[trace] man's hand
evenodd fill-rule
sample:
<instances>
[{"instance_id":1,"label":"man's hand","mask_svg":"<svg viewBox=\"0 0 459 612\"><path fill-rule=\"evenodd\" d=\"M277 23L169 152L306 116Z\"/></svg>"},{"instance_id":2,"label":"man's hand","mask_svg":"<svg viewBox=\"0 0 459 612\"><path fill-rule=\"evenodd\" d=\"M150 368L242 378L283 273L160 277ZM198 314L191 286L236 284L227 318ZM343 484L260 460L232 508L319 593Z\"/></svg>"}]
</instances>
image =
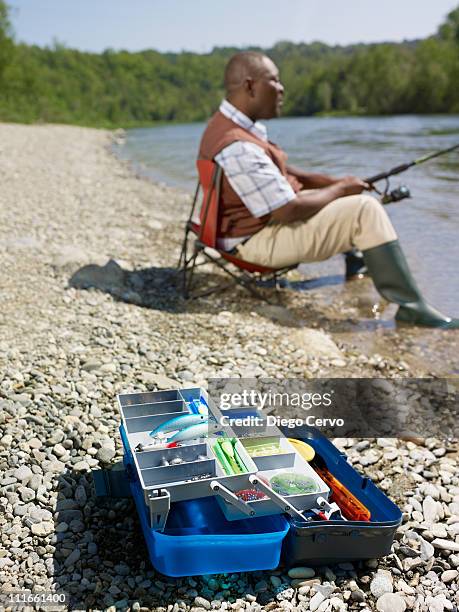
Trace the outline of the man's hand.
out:
<instances>
[{"instance_id":1,"label":"man's hand","mask_svg":"<svg viewBox=\"0 0 459 612\"><path fill-rule=\"evenodd\" d=\"M357 177L353 176L347 176L337 181L334 186L338 189L340 193L340 197L360 194L362 191L370 189L370 185L364 181Z\"/></svg>"}]
</instances>

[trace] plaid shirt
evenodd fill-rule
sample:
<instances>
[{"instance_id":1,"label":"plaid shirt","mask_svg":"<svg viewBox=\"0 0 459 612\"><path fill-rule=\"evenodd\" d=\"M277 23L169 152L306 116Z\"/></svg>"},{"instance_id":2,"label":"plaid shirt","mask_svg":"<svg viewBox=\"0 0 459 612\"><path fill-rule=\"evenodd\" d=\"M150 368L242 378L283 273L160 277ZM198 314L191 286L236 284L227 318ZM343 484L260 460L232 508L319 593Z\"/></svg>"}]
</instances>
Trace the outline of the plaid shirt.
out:
<instances>
[{"instance_id":1,"label":"plaid shirt","mask_svg":"<svg viewBox=\"0 0 459 612\"><path fill-rule=\"evenodd\" d=\"M259 218L286 204L295 198L295 193L287 180L281 173L279 169L261 147L253 143L242 141L236 141L224 148L215 156L215 160L222 168L230 184L252 215ZM261 123L253 121L227 101L223 100L220 106L220 112L235 123L264 141L268 140L266 127ZM248 237L218 239L218 246L225 250L230 250Z\"/></svg>"}]
</instances>

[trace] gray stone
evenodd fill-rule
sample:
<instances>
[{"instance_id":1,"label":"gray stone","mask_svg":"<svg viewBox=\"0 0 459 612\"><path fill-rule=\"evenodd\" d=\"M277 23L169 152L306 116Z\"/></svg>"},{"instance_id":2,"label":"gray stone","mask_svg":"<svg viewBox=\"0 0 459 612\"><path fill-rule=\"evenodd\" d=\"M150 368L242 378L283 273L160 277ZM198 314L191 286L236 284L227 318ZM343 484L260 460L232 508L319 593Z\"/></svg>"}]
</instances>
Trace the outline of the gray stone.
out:
<instances>
[{"instance_id":1,"label":"gray stone","mask_svg":"<svg viewBox=\"0 0 459 612\"><path fill-rule=\"evenodd\" d=\"M290 333L290 337L294 345L304 350L307 355L331 359L337 359L342 360L343 356L342 353L330 336L321 331L308 328L302 328L300 329L294 330Z\"/></svg>"},{"instance_id":2,"label":"gray stone","mask_svg":"<svg viewBox=\"0 0 459 612\"><path fill-rule=\"evenodd\" d=\"M210 610L210 601L206 601L208 600L203 598L205 597L195 597L194 601L195 605L200 607L201 608L205 608L206 610Z\"/></svg>"},{"instance_id":3,"label":"gray stone","mask_svg":"<svg viewBox=\"0 0 459 612\"><path fill-rule=\"evenodd\" d=\"M87 372L91 372L95 370L99 370L101 366L101 362L96 359L89 359L83 363L81 367L82 370Z\"/></svg>"},{"instance_id":4,"label":"gray stone","mask_svg":"<svg viewBox=\"0 0 459 612\"><path fill-rule=\"evenodd\" d=\"M105 446L101 448L98 451L96 456L99 461L103 463L109 463L115 456L115 449L111 447L107 447Z\"/></svg>"},{"instance_id":5,"label":"gray stone","mask_svg":"<svg viewBox=\"0 0 459 612\"><path fill-rule=\"evenodd\" d=\"M459 543L455 542L451 540L441 539L437 539L437 538L432 541L432 545L436 548L443 550L448 550L452 552L459 552Z\"/></svg>"},{"instance_id":6,"label":"gray stone","mask_svg":"<svg viewBox=\"0 0 459 612\"><path fill-rule=\"evenodd\" d=\"M311 612L315 612L319 607L325 599L325 598L321 593L317 592L311 599L309 603L309 608Z\"/></svg>"},{"instance_id":7,"label":"gray stone","mask_svg":"<svg viewBox=\"0 0 459 612\"><path fill-rule=\"evenodd\" d=\"M329 598L331 594L335 591L336 586L329 584L326 583L322 584L315 584L313 588L318 592L322 594L324 598L325 599Z\"/></svg>"},{"instance_id":8,"label":"gray stone","mask_svg":"<svg viewBox=\"0 0 459 612\"><path fill-rule=\"evenodd\" d=\"M82 520L83 516L82 512L80 510L72 509L65 509L61 510L58 510L58 518L60 522L65 522L69 524L73 520Z\"/></svg>"},{"instance_id":9,"label":"gray stone","mask_svg":"<svg viewBox=\"0 0 459 612\"><path fill-rule=\"evenodd\" d=\"M28 510L28 506L23 504L16 504L13 508L13 512L15 516L24 516L27 514Z\"/></svg>"},{"instance_id":10,"label":"gray stone","mask_svg":"<svg viewBox=\"0 0 459 612\"><path fill-rule=\"evenodd\" d=\"M6 477L0 481L1 486L4 487L5 487L11 484L15 484L17 481L17 479L15 477L11 476L10 477Z\"/></svg>"},{"instance_id":11,"label":"gray stone","mask_svg":"<svg viewBox=\"0 0 459 612\"><path fill-rule=\"evenodd\" d=\"M370 584L370 589L372 594L377 598L381 597L385 593L393 593L393 585L392 578L389 572L383 570L379 570L375 575L372 580Z\"/></svg>"},{"instance_id":12,"label":"gray stone","mask_svg":"<svg viewBox=\"0 0 459 612\"><path fill-rule=\"evenodd\" d=\"M80 506L84 506L87 500L87 495L84 486L80 485L78 485L75 491L75 496L74 494L75 499Z\"/></svg>"},{"instance_id":13,"label":"gray stone","mask_svg":"<svg viewBox=\"0 0 459 612\"><path fill-rule=\"evenodd\" d=\"M431 524L435 523L437 518L438 514L437 502L430 496L426 496L422 504L423 510L424 519L427 523Z\"/></svg>"},{"instance_id":14,"label":"gray stone","mask_svg":"<svg viewBox=\"0 0 459 612\"><path fill-rule=\"evenodd\" d=\"M53 516L51 512L45 509L38 506L32 506L29 510L29 515L35 522L48 521L48 522L53 520Z\"/></svg>"},{"instance_id":15,"label":"gray stone","mask_svg":"<svg viewBox=\"0 0 459 612\"><path fill-rule=\"evenodd\" d=\"M406 602L399 594L386 592L378 598L376 605L377 610L380 612L404 612L406 609Z\"/></svg>"},{"instance_id":16,"label":"gray stone","mask_svg":"<svg viewBox=\"0 0 459 612\"><path fill-rule=\"evenodd\" d=\"M54 454L59 458L63 457L67 455L68 455L68 451L59 443L53 447L53 454Z\"/></svg>"},{"instance_id":17,"label":"gray stone","mask_svg":"<svg viewBox=\"0 0 459 612\"><path fill-rule=\"evenodd\" d=\"M38 491L39 488L42 483L43 480L41 475L37 474L33 474L29 480L28 483L29 488L30 488L35 491Z\"/></svg>"},{"instance_id":18,"label":"gray stone","mask_svg":"<svg viewBox=\"0 0 459 612\"><path fill-rule=\"evenodd\" d=\"M195 375L189 370L186 369L179 372L178 373L179 378L184 381L190 382L194 380L195 376Z\"/></svg>"},{"instance_id":19,"label":"gray stone","mask_svg":"<svg viewBox=\"0 0 459 612\"><path fill-rule=\"evenodd\" d=\"M51 435L45 442L47 446L51 446L52 447L61 442L64 440L65 436L64 432L60 429L54 429L56 430L52 431Z\"/></svg>"},{"instance_id":20,"label":"gray stone","mask_svg":"<svg viewBox=\"0 0 459 612\"><path fill-rule=\"evenodd\" d=\"M32 524L31 528L31 532L35 535L42 537L45 537L53 533L54 529L54 523L50 521L43 521L41 522Z\"/></svg>"},{"instance_id":21,"label":"gray stone","mask_svg":"<svg viewBox=\"0 0 459 612\"><path fill-rule=\"evenodd\" d=\"M288 576L293 579L304 579L311 578L315 576L315 572L312 568L306 567L297 567L291 568L288 572Z\"/></svg>"},{"instance_id":22,"label":"gray stone","mask_svg":"<svg viewBox=\"0 0 459 612\"><path fill-rule=\"evenodd\" d=\"M82 521L78 520L72 520L69 525L69 529L74 533L80 533L84 531L85 529L85 525Z\"/></svg>"},{"instance_id":23,"label":"gray stone","mask_svg":"<svg viewBox=\"0 0 459 612\"><path fill-rule=\"evenodd\" d=\"M420 538L420 556L423 561L427 561L433 557L435 552L435 550L431 543L422 538Z\"/></svg>"},{"instance_id":24,"label":"gray stone","mask_svg":"<svg viewBox=\"0 0 459 612\"><path fill-rule=\"evenodd\" d=\"M113 260L109 260L103 267L95 264L90 264L83 267L73 274L69 281L69 286L81 289L87 289L93 287L105 291L119 291L125 288L127 279L126 272L121 268L117 262Z\"/></svg>"},{"instance_id":25,"label":"gray stone","mask_svg":"<svg viewBox=\"0 0 459 612\"><path fill-rule=\"evenodd\" d=\"M294 589L292 588L288 588L288 586L284 584L281 584L276 590L276 599L279 601L290 601L294 596Z\"/></svg>"},{"instance_id":26,"label":"gray stone","mask_svg":"<svg viewBox=\"0 0 459 612\"><path fill-rule=\"evenodd\" d=\"M408 558L404 559L403 563L403 567L404 571L409 571L424 564L424 561L419 557L415 557L417 558Z\"/></svg>"},{"instance_id":27,"label":"gray stone","mask_svg":"<svg viewBox=\"0 0 459 612\"><path fill-rule=\"evenodd\" d=\"M161 374L156 374L148 372L143 372L142 377L144 381L155 386L158 390L173 389L177 388L180 386L177 381L166 376Z\"/></svg>"},{"instance_id":28,"label":"gray stone","mask_svg":"<svg viewBox=\"0 0 459 612\"><path fill-rule=\"evenodd\" d=\"M262 580L256 583L254 588L255 590L255 592L260 593L268 590L268 582L267 584L266 580Z\"/></svg>"},{"instance_id":29,"label":"gray stone","mask_svg":"<svg viewBox=\"0 0 459 612\"><path fill-rule=\"evenodd\" d=\"M40 449L43 445L42 441L40 439L36 438L33 438L28 441L28 443L29 447L33 449Z\"/></svg>"},{"instance_id":30,"label":"gray stone","mask_svg":"<svg viewBox=\"0 0 459 612\"><path fill-rule=\"evenodd\" d=\"M329 610L335 610L339 612L347 612L348 609L346 604L345 604L343 600L338 597L334 597L330 598L328 605L329 605Z\"/></svg>"},{"instance_id":31,"label":"gray stone","mask_svg":"<svg viewBox=\"0 0 459 612\"><path fill-rule=\"evenodd\" d=\"M279 587L282 583L282 580L277 576L271 576L270 579L272 586L275 588Z\"/></svg>"},{"instance_id":32,"label":"gray stone","mask_svg":"<svg viewBox=\"0 0 459 612\"><path fill-rule=\"evenodd\" d=\"M56 532L59 533L64 533L68 531L69 527L69 525L65 522L62 521L61 523L60 521L56 527Z\"/></svg>"},{"instance_id":33,"label":"gray stone","mask_svg":"<svg viewBox=\"0 0 459 612\"><path fill-rule=\"evenodd\" d=\"M447 584L451 582L457 578L459 574L458 570L445 570L441 575L441 579L443 583Z\"/></svg>"},{"instance_id":34,"label":"gray stone","mask_svg":"<svg viewBox=\"0 0 459 612\"><path fill-rule=\"evenodd\" d=\"M26 503L27 503L35 499L36 493L34 490L27 487L19 487L18 491L20 495L22 500Z\"/></svg>"},{"instance_id":35,"label":"gray stone","mask_svg":"<svg viewBox=\"0 0 459 612\"><path fill-rule=\"evenodd\" d=\"M359 588L351 593L351 599L355 602L360 603L365 601L365 594Z\"/></svg>"},{"instance_id":36,"label":"gray stone","mask_svg":"<svg viewBox=\"0 0 459 612\"><path fill-rule=\"evenodd\" d=\"M66 559L64 563L66 567L69 567L75 564L80 558L80 550L77 548L75 548Z\"/></svg>"},{"instance_id":37,"label":"gray stone","mask_svg":"<svg viewBox=\"0 0 459 612\"><path fill-rule=\"evenodd\" d=\"M22 482L26 482L33 474L33 473L29 466L23 465L14 470L13 475L18 481Z\"/></svg>"},{"instance_id":38,"label":"gray stone","mask_svg":"<svg viewBox=\"0 0 459 612\"><path fill-rule=\"evenodd\" d=\"M429 612L444 612L445 607L445 603L447 603L446 597L442 594L435 597L426 597L426 604L428 607ZM448 609L452 609L449 606Z\"/></svg>"}]
</instances>

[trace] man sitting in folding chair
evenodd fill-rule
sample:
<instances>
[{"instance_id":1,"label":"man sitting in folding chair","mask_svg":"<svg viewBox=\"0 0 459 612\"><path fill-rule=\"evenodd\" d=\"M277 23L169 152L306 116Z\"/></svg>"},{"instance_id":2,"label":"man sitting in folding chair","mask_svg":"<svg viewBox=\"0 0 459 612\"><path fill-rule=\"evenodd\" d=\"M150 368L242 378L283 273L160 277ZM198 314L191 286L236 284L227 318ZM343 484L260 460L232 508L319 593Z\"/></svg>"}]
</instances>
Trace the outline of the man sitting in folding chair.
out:
<instances>
[{"instance_id":1,"label":"man sitting in folding chair","mask_svg":"<svg viewBox=\"0 0 459 612\"><path fill-rule=\"evenodd\" d=\"M339 179L323 174L310 174L287 165L287 156L280 148L268 140L266 129L258 120L274 118L280 114L284 89L280 81L277 67L267 56L254 52L241 52L232 57L226 66L225 77L226 98L208 124L201 140L198 159L216 162L223 170L219 203L217 247L247 262L273 269L285 268L296 264L321 261L356 248L363 251L365 263L378 291L387 299L400 305L396 318L401 321L435 327L459 327L459 321L450 319L428 305L423 298L410 272L393 227L383 207L377 199L363 192L371 187L358 178L350 176Z\"/></svg>"}]
</instances>

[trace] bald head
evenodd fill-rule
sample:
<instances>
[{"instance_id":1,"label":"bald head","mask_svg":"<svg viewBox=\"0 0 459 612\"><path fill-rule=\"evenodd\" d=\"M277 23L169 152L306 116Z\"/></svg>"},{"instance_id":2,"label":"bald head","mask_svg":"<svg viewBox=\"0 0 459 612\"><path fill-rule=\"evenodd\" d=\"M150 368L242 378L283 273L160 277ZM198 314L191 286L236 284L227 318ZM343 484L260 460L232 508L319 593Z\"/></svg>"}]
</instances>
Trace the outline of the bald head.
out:
<instances>
[{"instance_id":1,"label":"bald head","mask_svg":"<svg viewBox=\"0 0 459 612\"><path fill-rule=\"evenodd\" d=\"M225 69L224 80L225 89L227 94L231 94L238 90L242 86L247 78L258 79L265 69L265 61L272 61L265 55L261 53L250 51L238 53L231 57Z\"/></svg>"},{"instance_id":2,"label":"bald head","mask_svg":"<svg viewBox=\"0 0 459 612\"><path fill-rule=\"evenodd\" d=\"M226 66L224 80L227 100L242 112L254 121L260 119L267 119L275 117L280 114L284 89L280 81L278 69L271 59L262 53L249 51L236 54L231 58Z\"/></svg>"}]
</instances>

